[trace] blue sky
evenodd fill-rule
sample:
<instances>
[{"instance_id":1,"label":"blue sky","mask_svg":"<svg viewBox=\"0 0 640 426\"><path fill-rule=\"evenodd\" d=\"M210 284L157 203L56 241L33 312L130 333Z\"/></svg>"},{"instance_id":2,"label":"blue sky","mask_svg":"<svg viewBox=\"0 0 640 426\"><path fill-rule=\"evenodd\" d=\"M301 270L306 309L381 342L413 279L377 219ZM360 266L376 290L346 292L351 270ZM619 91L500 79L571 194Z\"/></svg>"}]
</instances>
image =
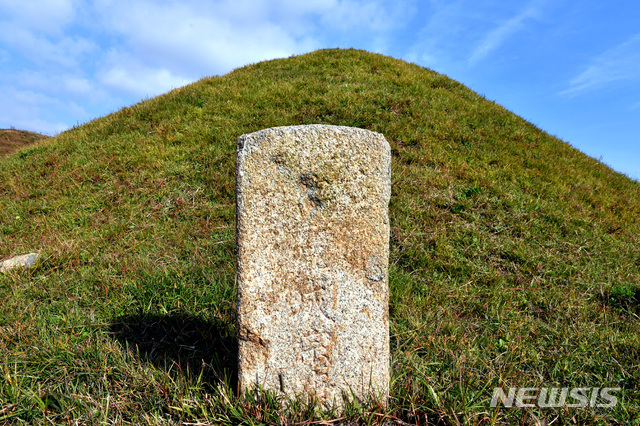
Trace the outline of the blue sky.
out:
<instances>
[{"instance_id":1,"label":"blue sky","mask_svg":"<svg viewBox=\"0 0 640 426\"><path fill-rule=\"evenodd\" d=\"M355 47L411 61L452 77L577 148L635 179L640 179L640 1L562 0L501 1L493 0L222 0L208 1L182 0L0 0L0 128L12 127L53 134L207 76L220 75L253 62L304 53L326 47Z\"/></svg>"}]
</instances>

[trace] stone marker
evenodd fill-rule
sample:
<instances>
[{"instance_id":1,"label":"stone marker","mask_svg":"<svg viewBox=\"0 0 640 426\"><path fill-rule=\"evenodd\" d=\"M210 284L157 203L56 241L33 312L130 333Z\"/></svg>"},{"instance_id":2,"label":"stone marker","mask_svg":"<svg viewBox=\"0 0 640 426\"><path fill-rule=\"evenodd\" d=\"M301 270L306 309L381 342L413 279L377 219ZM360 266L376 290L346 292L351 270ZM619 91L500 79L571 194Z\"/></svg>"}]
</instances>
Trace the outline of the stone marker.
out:
<instances>
[{"instance_id":1,"label":"stone marker","mask_svg":"<svg viewBox=\"0 0 640 426\"><path fill-rule=\"evenodd\" d=\"M8 271L15 268L28 268L34 263L35 263L39 256L38 253L28 253L30 254L21 255L10 258L4 261L0 262L0 273Z\"/></svg>"},{"instance_id":2,"label":"stone marker","mask_svg":"<svg viewBox=\"0 0 640 426\"><path fill-rule=\"evenodd\" d=\"M290 396L303 394L317 399L325 405L342 406L342 391L363 400L369 395L386 398L389 390L388 261L389 230L388 205L390 197L390 146L381 134L357 128L320 125L271 128L239 137L237 141L237 264L239 359L239 388L241 392L257 386L278 391Z\"/></svg>"}]
</instances>

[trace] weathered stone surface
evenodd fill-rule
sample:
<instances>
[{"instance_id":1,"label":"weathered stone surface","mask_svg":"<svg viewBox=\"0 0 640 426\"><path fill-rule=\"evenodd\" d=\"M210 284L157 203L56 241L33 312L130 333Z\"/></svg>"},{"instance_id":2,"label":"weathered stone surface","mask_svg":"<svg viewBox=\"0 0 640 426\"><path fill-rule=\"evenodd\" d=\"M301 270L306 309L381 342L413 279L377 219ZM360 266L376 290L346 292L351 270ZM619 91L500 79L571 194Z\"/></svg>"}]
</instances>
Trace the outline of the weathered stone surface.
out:
<instances>
[{"instance_id":1,"label":"weathered stone surface","mask_svg":"<svg viewBox=\"0 0 640 426\"><path fill-rule=\"evenodd\" d=\"M390 176L390 147L381 134L357 128L319 125L268 128L238 138L237 165L237 265L239 348L239 389L244 391L257 385L291 395L300 394L316 397L326 405L342 403L342 390L363 399L370 394L386 397L389 387L388 268Z\"/></svg>"},{"instance_id":2,"label":"weathered stone surface","mask_svg":"<svg viewBox=\"0 0 640 426\"><path fill-rule=\"evenodd\" d=\"M0 262L0 273L8 271L15 268L25 267L27 268L31 266L38 259L39 255L36 253L28 253L30 254L21 255L13 257L2 262Z\"/></svg>"}]
</instances>

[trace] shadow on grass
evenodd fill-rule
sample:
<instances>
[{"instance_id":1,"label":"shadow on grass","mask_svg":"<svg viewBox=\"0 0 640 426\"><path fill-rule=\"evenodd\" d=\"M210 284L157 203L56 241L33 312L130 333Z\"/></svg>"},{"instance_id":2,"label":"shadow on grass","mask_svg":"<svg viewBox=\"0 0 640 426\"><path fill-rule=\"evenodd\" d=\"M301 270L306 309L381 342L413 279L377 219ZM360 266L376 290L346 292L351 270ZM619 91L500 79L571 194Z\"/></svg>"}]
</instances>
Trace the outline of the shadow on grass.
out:
<instances>
[{"instance_id":1,"label":"shadow on grass","mask_svg":"<svg viewBox=\"0 0 640 426\"><path fill-rule=\"evenodd\" d=\"M171 373L180 373L188 380L195 381L200 377L204 385L214 386L219 383L227 383L232 389L236 389L237 381L237 338L229 336L226 327L185 314L170 314L166 315L150 314L135 314L118 317L110 326L110 330L116 340L140 357L143 361L152 363L158 368Z\"/></svg>"},{"instance_id":2,"label":"shadow on grass","mask_svg":"<svg viewBox=\"0 0 640 426\"><path fill-rule=\"evenodd\" d=\"M598 298L603 305L614 309L623 314L627 314L631 313L636 315L640 313L640 286L632 284L622 283L614 285L610 290L604 292L604 294L599 296Z\"/></svg>"}]
</instances>

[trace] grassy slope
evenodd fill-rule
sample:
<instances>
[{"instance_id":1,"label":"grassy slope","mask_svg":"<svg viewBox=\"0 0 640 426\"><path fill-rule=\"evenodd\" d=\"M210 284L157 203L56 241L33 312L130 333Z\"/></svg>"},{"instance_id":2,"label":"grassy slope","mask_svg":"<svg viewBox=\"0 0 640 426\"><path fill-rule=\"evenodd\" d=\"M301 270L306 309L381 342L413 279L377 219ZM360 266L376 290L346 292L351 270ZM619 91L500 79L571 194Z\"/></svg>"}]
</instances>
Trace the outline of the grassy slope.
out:
<instances>
[{"instance_id":1,"label":"grassy slope","mask_svg":"<svg viewBox=\"0 0 640 426\"><path fill-rule=\"evenodd\" d=\"M0 157L7 155L21 148L34 143L39 140L48 138L48 136L22 130L8 129L0 129Z\"/></svg>"},{"instance_id":2,"label":"grassy slope","mask_svg":"<svg viewBox=\"0 0 640 426\"><path fill-rule=\"evenodd\" d=\"M272 400L235 399L220 381L232 382L234 361L235 140L239 135L274 126L321 123L361 127L383 133L393 149L391 217L391 334L394 371L391 414L410 422L433 421L442 416L452 423L530 422L537 418L623 423L640 415L640 341L637 303L640 298L640 186L443 75L401 61L360 51L328 50L248 66L221 77L206 79L70 130L47 142L0 160L0 257L40 250L46 259L33 269L0 277L0 419L22 420L152 422L157 420L219 422L256 418L268 421L331 417L331 413L310 415L311 408L284 412L268 408ZM493 386L579 386L622 386L621 403L615 409L489 409ZM351 419L367 419L366 409L352 409Z\"/></svg>"}]
</instances>

